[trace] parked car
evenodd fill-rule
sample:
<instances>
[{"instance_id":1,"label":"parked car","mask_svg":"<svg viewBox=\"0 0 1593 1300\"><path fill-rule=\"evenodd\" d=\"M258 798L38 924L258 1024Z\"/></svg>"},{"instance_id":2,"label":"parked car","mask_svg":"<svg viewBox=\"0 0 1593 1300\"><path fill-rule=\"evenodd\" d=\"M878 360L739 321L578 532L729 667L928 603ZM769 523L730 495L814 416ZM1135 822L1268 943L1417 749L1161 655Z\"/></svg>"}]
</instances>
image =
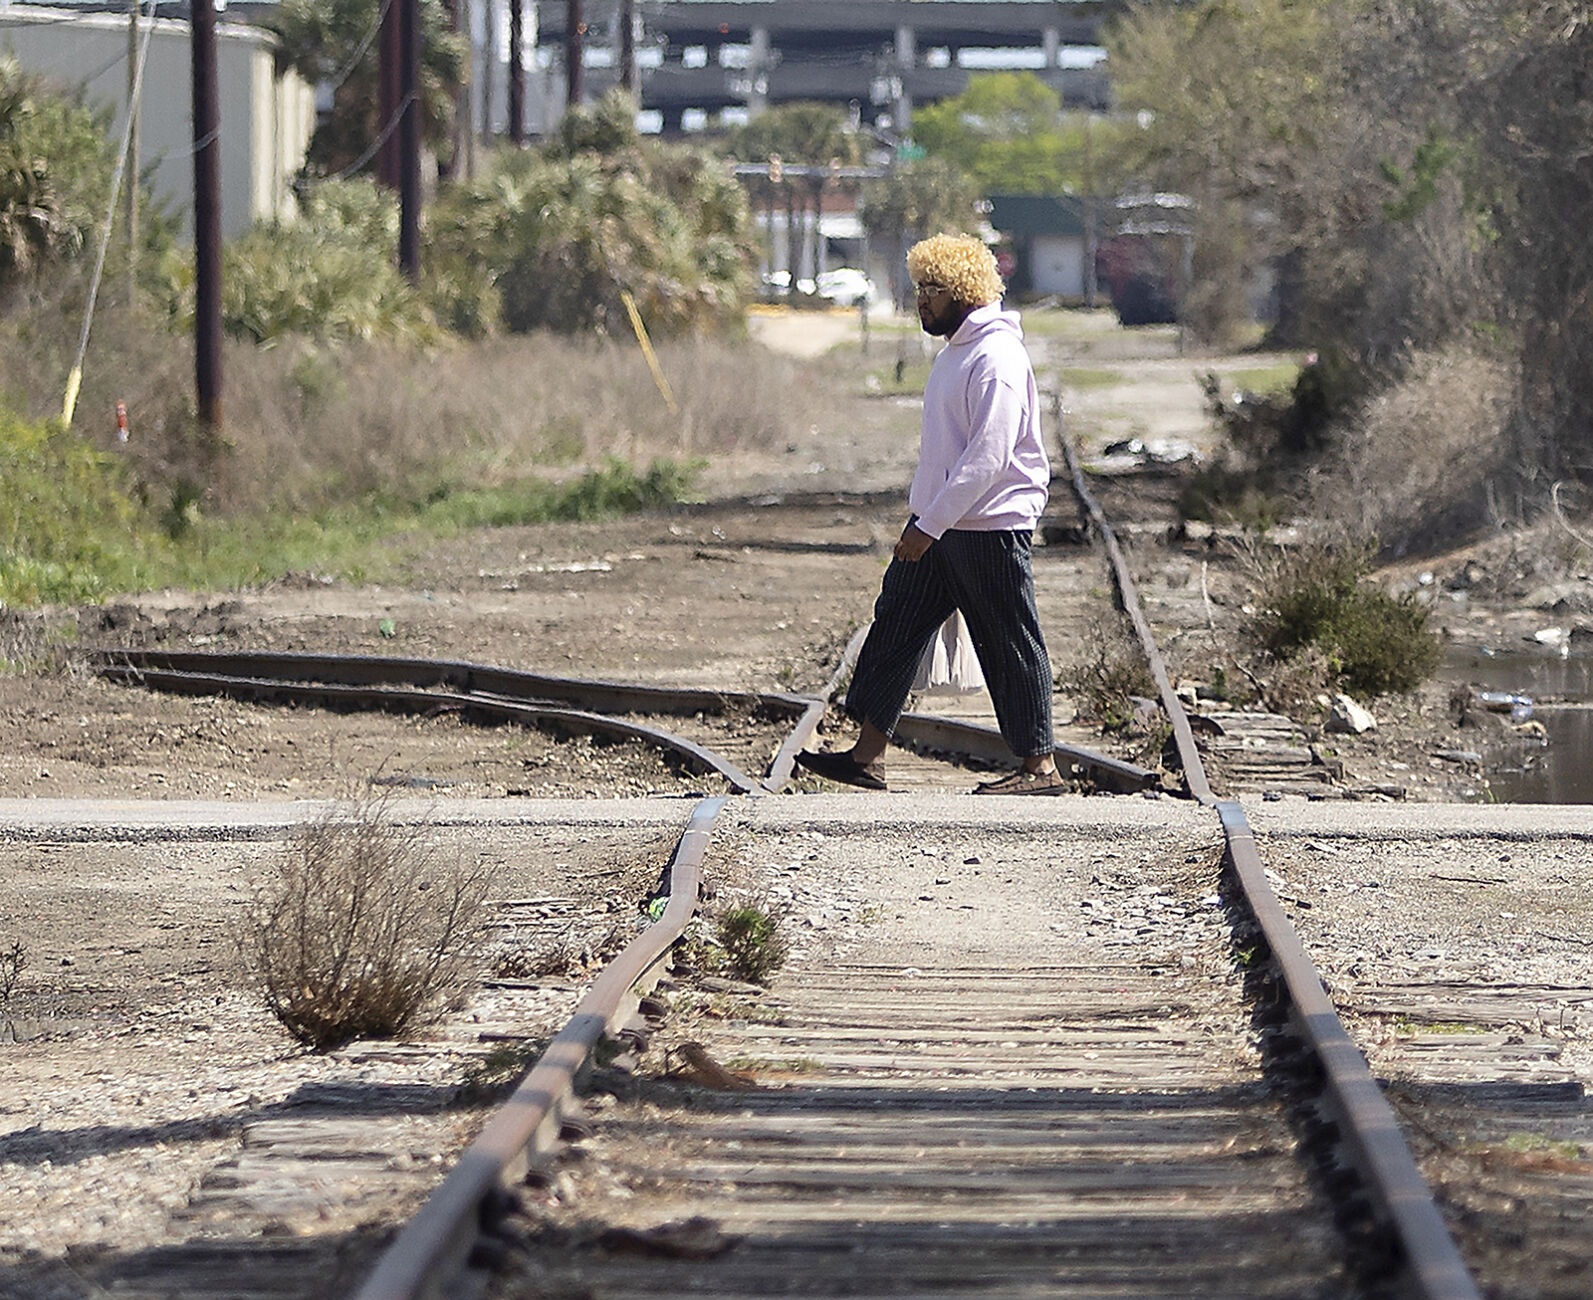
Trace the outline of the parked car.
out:
<instances>
[{"instance_id":1,"label":"parked car","mask_svg":"<svg viewBox=\"0 0 1593 1300\"><path fill-rule=\"evenodd\" d=\"M864 272L855 268L843 267L822 273L816 278L815 287L819 296L843 306L854 307L860 304L871 305L875 300L875 291L870 279Z\"/></svg>"}]
</instances>

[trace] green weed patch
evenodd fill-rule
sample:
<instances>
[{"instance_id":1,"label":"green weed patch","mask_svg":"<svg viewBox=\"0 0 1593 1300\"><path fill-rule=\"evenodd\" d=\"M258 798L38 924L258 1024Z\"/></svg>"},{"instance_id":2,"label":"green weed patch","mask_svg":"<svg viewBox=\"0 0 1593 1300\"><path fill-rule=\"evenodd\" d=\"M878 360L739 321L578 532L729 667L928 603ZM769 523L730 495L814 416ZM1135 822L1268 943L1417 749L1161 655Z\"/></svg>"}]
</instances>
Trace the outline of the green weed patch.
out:
<instances>
[{"instance_id":1,"label":"green weed patch","mask_svg":"<svg viewBox=\"0 0 1593 1300\"><path fill-rule=\"evenodd\" d=\"M451 492L427 505L420 522L433 526L446 523L459 527L527 525L554 522L593 522L677 504L688 498L694 488L697 467L666 460L655 461L644 474L614 458L601 467L562 485L535 480L504 487Z\"/></svg>"},{"instance_id":2,"label":"green weed patch","mask_svg":"<svg viewBox=\"0 0 1593 1300\"><path fill-rule=\"evenodd\" d=\"M1395 597L1362 581L1369 567L1370 548L1314 548L1284 554L1267 578L1252 630L1263 649L1285 661L1313 648L1326 654L1335 677L1352 693L1367 697L1412 690L1436 670L1441 654L1438 642L1426 629L1428 611L1408 595Z\"/></svg>"},{"instance_id":3,"label":"green weed patch","mask_svg":"<svg viewBox=\"0 0 1593 1300\"><path fill-rule=\"evenodd\" d=\"M491 488L438 484L417 499L374 495L308 514L210 515L199 492L177 493L166 503L139 503L127 485L120 461L54 424L32 424L0 412L0 605L94 602L115 594L164 586L218 589L256 584L293 572L335 573L357 581L402 559L391 543L406 534L452 535L469 528L597 521L680 503L692 496L700 464L661 459L641 471L618 459L563 483L533 479Z\"/></svg>"},{"instance_id":4,"label":"green weed patch","mask_svg":"<svg viewBox=\"0 0 1593 1300\"><path fill-rule=\"evenodd\" d=\"M0 410L0 604L88 601L138 582L151 541L140 526L138 510L124 486L120 466L111 457L53 423L34 425Z\"/></svg>"},{"instance_id":5,"label":"green weed patch","mask_svg":"<svg viewBox=\"0 0 1593 1300\"><path fill-rule=\"evenodd\" d=\"M1106 388L1120 385L1126 381L1122 372L1110 369L1073 367L1068 367L1061 370L1061 381L1064 387L1077 391Z\"/></svg>"}]
</instances>

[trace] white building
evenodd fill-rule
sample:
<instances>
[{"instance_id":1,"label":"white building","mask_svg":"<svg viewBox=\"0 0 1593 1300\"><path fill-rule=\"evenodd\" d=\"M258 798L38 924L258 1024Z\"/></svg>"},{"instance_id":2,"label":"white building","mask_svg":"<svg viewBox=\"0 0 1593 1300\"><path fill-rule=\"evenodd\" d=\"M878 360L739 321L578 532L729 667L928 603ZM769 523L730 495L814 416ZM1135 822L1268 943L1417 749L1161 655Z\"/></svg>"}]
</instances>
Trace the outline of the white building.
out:
<instances>
[{"instance_id":1,"label":"white building","mask_svg":"<svg viewBox=\"0 0 1593 1300\"><path fill-rule=\"evenodd\" d=\"M221 224L224 238L239 236L258 220L294 217L291 183L303 163L316 120L314 90L291 70L279 75L274 67L275 36L260 28L220 22L217 27L220 144ZM128 95L129 18L116 14L75 12L32 5L0 4L0 51L13 53L23 68L42 75L68 92L82 91L86 103L111 110L116 141L125 129ZM186 22L155 20L145 67L140 117L140 173L155 164L151 185L156 194L189 222L193 200L193 145L190 29Z\"/></svg>"}]
</instances>

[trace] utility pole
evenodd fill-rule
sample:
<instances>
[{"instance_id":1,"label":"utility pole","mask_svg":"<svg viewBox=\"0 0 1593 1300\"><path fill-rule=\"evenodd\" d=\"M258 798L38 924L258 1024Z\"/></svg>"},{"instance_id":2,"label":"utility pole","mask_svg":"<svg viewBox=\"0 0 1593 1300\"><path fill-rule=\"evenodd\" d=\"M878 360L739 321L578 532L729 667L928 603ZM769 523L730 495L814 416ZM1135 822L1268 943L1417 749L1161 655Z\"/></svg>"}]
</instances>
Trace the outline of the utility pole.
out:
<instances>
[{"instance_id":1,"label":"utility pole","mask_svg":"<svg viewBox=\"0 0 1593 1300\"><path fill-rule=\"evenodd\" d=\"M400 160L400 220L399 267L412 284L418 284L420 275L421 140L420 66L421 28L421 0L393 0L393 5L401 10L401 41L400 118L398 136Z\"/></svg>"},{"instance_id":2,"label":"utility pole","mask_svg":"<svg viewBox=\"0 0 1593 1300\"><path fill-rule=\"evenodd\" d=\"M128 67L127 85L129 122L124 190L126 201L125 213L128 257L128 304L130 309L136 302L139 233L138 210L138 186L141 139L140 107L138 95L139 0L129 0Z\"/></svg>"},{"instance_id":3,"label":"utility pole","mask_svg":"<svg viewBox=\"0 0 1593 1300\"><path fill-rule=\"evenodd\" d=\"M567 87L566 110L579 107L584 99L583 70L583 45L586 25L583 14L583 0L567 0L566 35L566 77Z\"/></svg>"},{"instance_id":4,"label":"utility pole","mask_svg":"<svg viewBox=\"0 0 1593 1300\"><path fill-rule=\"evenodd\" d=\"M196 269L195 347L197 412L200 423L214 445L222 429L221 318L221 255L219 101L214 0L191 0L192 111L194 142L194 226Z\"/></svg>"},{"instance_id":5,"label":"utility pole","mask_svg":"<svg viewBox=\"0 0 1593 1300\"><path fill-rule=\"evenodd\" d=\"M518 148L525 143L525 103L526 81L522 55L523 37L523 0L509 0L509 66L508 97L509 137L512 144Z\"/></svg>"},{"instance_id":6,"label":"utility pole","mask_svg":"<svg viewBox=\"0 0 1593 1300\"><path fill-rule=\"evenodd\" d=\"M480 75L474 86L479 100L479 135L484 145L490 145L493 136L492 125L494 79L497 71L497 14L498 0L483 0L483 41L480 52Z\"/></svg>"},{"instance_id":7,"label":"utility pole","mask_svg":"<svg viewBox=\"0 0 1593 1300\"><path fill-rule=\"evenodd\" d=\"M621 85L625 90L634 94L637 90L635 0L621 0L619 12Z\"/></svg>"},{"instance_id":8,"label":"utility pole","mask_svg":"<svg viewBox=\"0 0 1593 1300\"><path fill-rule=\"evenodd\" d=\"M399 135L395 121L402 99L402 13L406 0L383 0L379 34L378 61L378 132L383 133L378 147L376 172L378 184L397 191L401 187L400 173Z\"/></svg>"},{"instance_id":9,"label":"utility pole","mask_svg":"<svg viewBox=\"0 0 1593 1300\"><path fill-rule=\"evenodd\" d=\"M473 78L474 46L467 39L464 44L464 66L453 96L452 130L446 161L439 161L438 175L442 182L465 178L473 173L467 161L464 125L468 121L465 88ZM443 0L451 32L457 37L465 26L461 16L467 0Z\"/></svg>"}]
</instances>

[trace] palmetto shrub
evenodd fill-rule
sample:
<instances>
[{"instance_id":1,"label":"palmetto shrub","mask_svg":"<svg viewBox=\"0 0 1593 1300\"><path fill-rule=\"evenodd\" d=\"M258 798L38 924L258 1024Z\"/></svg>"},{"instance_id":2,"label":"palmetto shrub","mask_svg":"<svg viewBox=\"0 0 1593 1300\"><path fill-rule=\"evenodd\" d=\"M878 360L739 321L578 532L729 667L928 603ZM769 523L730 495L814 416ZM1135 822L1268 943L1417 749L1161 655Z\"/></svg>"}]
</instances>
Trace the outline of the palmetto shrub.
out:
<instances>
[{"instance_id":1,"label":"palmetto shrub","mask_svg":"<svg viewBox=\"0 0 1593 1300\"><path fill-rule=\"evenodd\" d=\"M324 181L301 196L299 217L295 222L261 224L225 246L222 285L222 322L229 335L266 344L292 335L324 340L378 340L392 344L435 342L442 336L421 296L396 268L393 258L397 243L398 212L393 201L368 181ZM166 263L175 326L190 333L195 306L192 259L173 254Z\"/></svg>"},{"instance_id":2,"label":"palmetto shrub","mask_svg":"<svg viewBox=\"0 0 1593 1300\"><path fill-rule=\"evenodd\" d=\"M267 1006L293 1038L316 1049L331 1049L360 1037L393 1036L430 1018L467 989L479 970L482 907L492 878L488 868L447 857L428 841L425 825L394 823L381 800L333 809L299 830L272 866L247 912L240 935L245 956L260 982Z\"/></svg>"},{"instance_id":3,"label":"palmetto shrub","mask_svg":"<svg viewBox=\"0 0 1593 1300\"><path fill-rule=\"evenodd\" d=\"M721 166L696 150L640 140L626 116L612 111L618 100L606 100L594 109L569 116L557 139L543 151L499 154L483 177L441 195L428 216L427 266L434 266L442 300L457 292L470 304L489 285L501 305L501 324L511 331L629 334L624 294L635 302L648 330L657 335L699 335L737 326L751 286L752 232L745 192ZM441 308L450 320L460 313L448 305Z\"/></svg>"},{"instance_id":4,"label":"palmetto shrub","mask_svg":"<svg viewBox=\"0 0 1593 1300\"><path fill-rule=\"evenodd\" d=\"M0 289L49 260L74 256L84 248L99 218L114 166L114 155L102 122L92 112L64 94L53 93L41 78L22 70L15 57L0 52Z\"/></svg>"}]
</instances>

